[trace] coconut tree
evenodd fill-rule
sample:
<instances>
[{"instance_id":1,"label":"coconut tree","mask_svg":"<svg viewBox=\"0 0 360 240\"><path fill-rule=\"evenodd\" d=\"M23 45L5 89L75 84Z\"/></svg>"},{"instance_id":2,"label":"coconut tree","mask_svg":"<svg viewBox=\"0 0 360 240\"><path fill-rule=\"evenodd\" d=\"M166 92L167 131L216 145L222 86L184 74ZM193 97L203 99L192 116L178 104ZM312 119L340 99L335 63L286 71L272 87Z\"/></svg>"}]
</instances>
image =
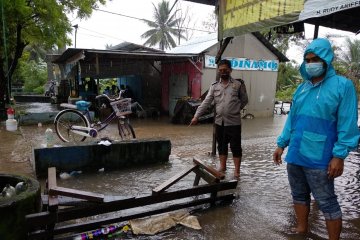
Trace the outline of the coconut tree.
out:
<instances>
[{"instance_id":1,"label":"coconut tree","mask_svg":"<svg viewBox=\"0 0 360 240\"><path fill-rule=\"evenodd\" d=\"M158 4L157 8L153 3L154 9L154 21L144 20L144 21L151 29L142 34L141 37L147 39L144 45L153 46L158 44L161 50L169 49L176 46L173 36L179 36L184 39L186 38L182 34L178 32L177 25L180 20L179 18L176 18L176 11L172 15L169 6L169 2L164 0Z\"/></svg>"},{"instance_id":2,"label":"coconut tree","mask_svg":"<svg viewBox=\"0 0 360 240\"><path fill-rule=\"evenodd\" d=\"M345 48L342 52L339 57L340 58L339 62L343 67L344 70L343 74L352 80L358 92L359 92L360 65L360 40L356 39L352 40L348 37L345 42Z\"/></svg>"}]
</instances>

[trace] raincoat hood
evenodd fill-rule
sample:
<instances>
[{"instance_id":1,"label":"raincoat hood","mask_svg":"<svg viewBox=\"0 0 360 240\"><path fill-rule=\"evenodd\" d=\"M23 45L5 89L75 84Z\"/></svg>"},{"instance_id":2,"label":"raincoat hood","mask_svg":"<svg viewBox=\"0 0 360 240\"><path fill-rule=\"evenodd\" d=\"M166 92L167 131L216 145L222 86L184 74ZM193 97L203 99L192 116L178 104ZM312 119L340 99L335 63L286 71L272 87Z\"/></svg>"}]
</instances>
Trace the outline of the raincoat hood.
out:
<instances>
[{"instance_id":1,"label":"raincoat hood","mask_svg":"<svg viewBox=\"0 0 360 240\"><path fill-rule=\"evenodd\" d=\"M355 89L353 83L348 79L342 76L336 75L332 63L334 56L331 46L328 40L324 39L316 39L305 49L304 58L308 53L312 53L324 60L327 64L325 75L322 80L313 84L305 69L305 62L302 63L300 71L305 81L299 85L293 96L291 109L283 130L277 141L277 145L282 148L289 147L285 160L289 163L310 168L327 169L332 158L336 157L341 159L345 159L351 150L356 149L359 143L359 132L357 123L358 107L358 103Z\"/></svg>"},{"instance_id":2,"label":"raincoat hood","mask_svg":"<svg viewBox=\"0 0 360 240\"><path fill-rule=\"evenodd\" d=\"M305 57L308 53L312 53L316 55L326 62L327 65L326 74L324 78L325 79L331 76L335 75L335 70L332 65L332 62L334 58L334 53L330 44L329 40L322 38L318 38L314 40L307 46L307 47L302 58L305 59ZM309 80L310 82L311 78L307 73L305 69L305 61L303 61L300 68L300 72L304 80Z\"/></svg>"}]
</instances>

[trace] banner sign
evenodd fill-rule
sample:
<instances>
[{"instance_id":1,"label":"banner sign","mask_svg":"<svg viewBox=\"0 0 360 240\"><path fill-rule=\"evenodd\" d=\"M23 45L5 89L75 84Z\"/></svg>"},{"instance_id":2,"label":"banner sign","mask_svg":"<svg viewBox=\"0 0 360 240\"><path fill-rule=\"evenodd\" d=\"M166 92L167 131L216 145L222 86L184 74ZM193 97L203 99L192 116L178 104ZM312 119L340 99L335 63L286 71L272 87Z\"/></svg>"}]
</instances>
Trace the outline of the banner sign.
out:
<instances>
[{"instance_id":1,"label":"banner sign","mask_svg":"<svg viewBox=\"0 0 360 240\"><path fill-rule=\"evenodd\" d=\"M219 0L219 40L224 39L222 38L237 36L246 33L258 31L278 26L285 25L311 18L315 18L325 16L340 11L346 10L351 8L360 7L360 0L290 0Z\"/></svg>"},{"instance_id":2,"label":"banner sign","mask_svg":"<svg viewBox=\"0 0 360 240\"><path fill-rule=\"evenodd\" d=\"M225 58L231 61L233 71L234 70L243 70L264 71L270 71L275 72L273 71L278 71L279 64L279 60L259 60L244 58ZM213 56L205 55L205 68L217 68L217 65L215 61L215 56Z\"/></svg>"}]
</instances>

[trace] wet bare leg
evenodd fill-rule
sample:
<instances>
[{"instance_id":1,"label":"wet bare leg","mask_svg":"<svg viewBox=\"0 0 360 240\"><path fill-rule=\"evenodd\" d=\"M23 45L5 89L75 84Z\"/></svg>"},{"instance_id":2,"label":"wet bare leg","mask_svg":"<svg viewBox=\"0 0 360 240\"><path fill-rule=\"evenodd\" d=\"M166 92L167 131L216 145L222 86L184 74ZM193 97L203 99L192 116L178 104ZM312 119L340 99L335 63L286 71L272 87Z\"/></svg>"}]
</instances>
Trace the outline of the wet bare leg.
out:
<instances>
[{"instance_id":1,"label":"wet bare leg","mask_svg":"<svg viewBox=\"0 0 360 240\"><path fill-rule=\"evenodd\" d=\"M341 219L331 220L326 220L326 224L328 232L329 238L329 240L336 240L340 239L340 235L342 228L342 219L340 218Z\"/></svg>"},{"instance_id":2,"label":"wet bare leg","mask_svg":"<svg viewBox=\"0 0 360 240\"><path fill-rule=\"evenodd\" d=\"M235 169L234 172L234 178L238 178L237 179L240 177L240 173L241 159L240 157L233 157L234 165Z\"/></svg>"},{"instance_id":3,"label":"wet bare leg","mask_svg":"<svg viewBox=\"0 0 360 240\"><path fill-rule=\"evenodd\" d=\"M297 224L297 226L291 230L293 231L293 232L301 234L306 234L308 231L308 218L310 210L310 207L306 205L300 204L294 204L294 208L296 216Z\"/></svg>"},{"instance_id":4,"label":"wet bare leg","mask_svg":"<svg viewBox=\"0 0 360 240\"><path fill-rule=\"evenodd\" d=\"M220 165L219 169L218 170L218 171L223 172L227 171L226 170L226 167L227 155L219 155Z\"/></svg>"}]
</instances>

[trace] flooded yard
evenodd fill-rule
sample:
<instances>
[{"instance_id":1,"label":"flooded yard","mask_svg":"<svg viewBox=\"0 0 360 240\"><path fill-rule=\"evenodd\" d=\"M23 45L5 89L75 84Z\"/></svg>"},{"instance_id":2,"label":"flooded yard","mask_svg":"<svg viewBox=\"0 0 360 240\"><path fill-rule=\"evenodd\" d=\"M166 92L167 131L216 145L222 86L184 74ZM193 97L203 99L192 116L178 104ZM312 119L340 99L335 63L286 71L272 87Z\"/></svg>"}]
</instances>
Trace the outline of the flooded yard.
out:
<instances>
[{"instance_id":1,"label":"flooded yard","mask_svg":"<svg viewBox=\"0 0 360 240\"><path fill-rule=\"evenodd\" d=\"M294 225L294 215L286 171L286 165L275 166L272 161L272 153L275 148L276 137L280 132L287 116L283 115L276 115L272 118L263 118L247 119L243 121L243 158L241 168L241 177L235 192L236 198L231 205L213 208L196 213L203 230L193 230L181 226L145 239L327 239L327 234L324 219L316 204L312 201L310 219L311 234L306 237L291 235L289 229ZM65 180L59 179L57 185L61 186L110 195L118 195L126 197L150 195L152 189L173 176L186 167L193 164L192 160L195 156L212 166L216 167L218 163L217 158L210 155L212 139L212 124L201 124L196 126L176 125L171 124L169 118L158 119L131 119L138 139L160 137L170 139L172 146L169 163L143 167L136 167L115 171L108 171L89 174L84 174ZM2 134L0 152L2 158L0 168L1 172L19 173L34 176L30 163L31 153L31 148L40 146L44 141L44 133L47 127L53 128L53 125L33 126L21 126L19 133L8 133L1 124L0 134ZM360 239L360 162L358 153L354 152L346 159L344 172L342 176L336 179L336 191L343 213L343 226L342 239ZM192 186L195 175L191 174L170 188L174 190ZM112 125L99 136L116 138L116 126ZM233 171L233 163L229 158L226 178L231 180ZM59 140L55 144L63 144Z\"/></svg>"}]
</instances>

